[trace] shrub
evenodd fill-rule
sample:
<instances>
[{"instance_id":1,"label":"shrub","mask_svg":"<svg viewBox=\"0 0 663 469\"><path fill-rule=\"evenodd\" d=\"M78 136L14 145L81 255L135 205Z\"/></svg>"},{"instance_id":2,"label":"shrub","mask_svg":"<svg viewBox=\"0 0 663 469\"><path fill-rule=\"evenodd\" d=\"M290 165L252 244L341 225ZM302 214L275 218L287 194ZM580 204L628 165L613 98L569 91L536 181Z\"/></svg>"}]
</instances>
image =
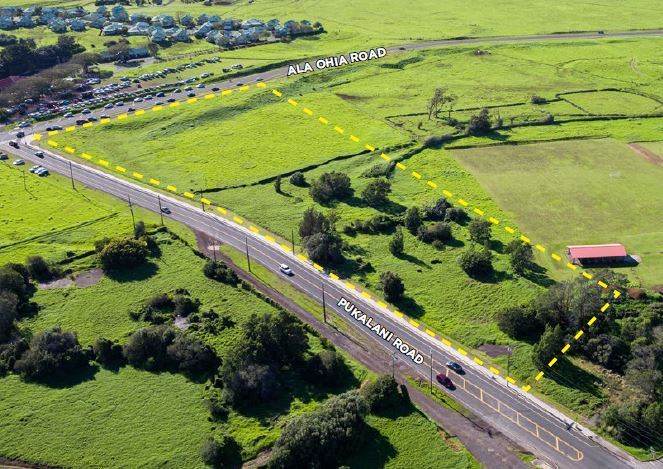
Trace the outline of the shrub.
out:
<instances>
[{"instance_id":1,"label":"shrub","mask_svg":"<svg viewBox=\"0 0 663 469\"><path fill-rule=\"evenodd\" d=\"M402 404L404 400L404 396L399 392L399 386L395 380L391 375L381 374L375 380L370 381L361 388L361 392L371 412L377 412L398 406Z\"/></svg>"},{"instance_id":2,"label":"shrub","mask_svg":"<svg viewBox=\"0 0 663 469\"><path fill-rule=\"evenodd\" d=\"M493 268L492 264L490 251L486 250L476 251L472 249L466 251L458 257L458 262L461 268L471 277L475 277L487 275L492 272Z\"/></svg>"},{"instance_id":3,"label":"shrub","mask_svg":"<svg viewBox=\"0 0 663 469\"><path fill-rule=\"evenodd\" d=\"M193 313L198 311L200 303L198 300L192 300L189 296L182 294L178 294L173 296L174 313L179 316L186 317Z\"/></svg>"},{"instance_id":4,"label":"shrub","mask_svg":"<svg viewBox=\"0 0 663 469\"><path fill-rule=\"evenodd\" d=\"M157 294L146 301L145 306L146 308L155 309L161 311L172 311L175 305L171 296L165 293Z\"/></svg>"},{"instance_id":5,"label":"shrub","mask_svg":"<svg viewBox=\"0 0 663 469\"><path fill-rule=\"evenodd\" d=\"M38 281L43 282L50 280L52 276L51 270L49 264L40 256L29 256L26 261L26 267L30 277Z\"/></svg>"},{"instance_id":6,"label":"shrub","mask_svg":"<svg viewBox=\"0 0 663 469\"><path fill-rule=\"evenodd\" d=\"M516 307L511 307L497 313L497 323L499 328L511 337L521 340L530 339L537 339L543 331L543 325L536 316L536 312L532 308Z\"/></svg>"},{"instance_id":7,"label":"shrub","mask_svg":"<svg viewBox=\"0 0 663 469\"><path fill-rule=\"evenodd\" d=\"M411 207L407 209L405 216L404 224L410 233L415 234L421 225L422 221L419 209L416 207Z\"/></svg>"},{"instance_id":8,"label":"shrub","mask_svg":"<svg viewBox=\"0 0 663 469\"><path fill-rule=\"evenodd\" d=\"M545 369L552 358L557 355L563 344L564 335L561 326L557 325L552 328L547 326L538 343L533 346L532 353L532 362L540 369Z\"/></svg>"},{"instance_id":9,"label":"shrub","mask_svg":"<svg viewBox=\"0 0 663 469\"><path fill-rule=\"evenodd\" d=\"M56 327L37 334L30 342L29 350L16 362L15 369L23 378L29 381L45 381L50 379L63 377L83 367L88 364L88 354L80 345L75 334L71 332L63 332L60 328Z\"/></svg>"},{"instance_id":10,"label":"shrub","mask_svg":"<svg viewBox=\"0 0 663 469\"><path fill-rule=\"evenodd\" d=\"M103 268L106 271L125 269L138 266L146 261L148 254L148 250L147 243L143 240L136 240L129 237L124 239L115 239L108 241L99 253L99 258Z\"/></svg>"},{"instance_id":11,"label":"shrub","mask_svg":"<svg viewBox=\"0 0 663 469\"><path fill-rule=\"evenodd\" d=\"M226 402L221 394L216 390L209 395L205 401L205 404L210 413L212 421L222 421L227 419L230 410L229 409Z\"/></svg>"},{"instance_id":12,"label":"shrub","mask_svg":"<svg viewBox=\"0 0 663 469\"><path fill-rule=\"evenodd\" d=\"M346 174L335 171L323 174L311 184L310 193L311 197L318 203L328 203L334 200L341 200L352 195L350 179Z\"/></svg>"},{"instance_id":13,"label":"shrub","mask_svg":"<svg viewBox=\"0 0 663 469\"><path fill-rule=\"evenodd\" d=\"M216 438L211 437L204 441L200 451L200 456L204 463L215 468L239 466L238 462L239 446L233 438L227 435L223 435Z\"/></svg>"},{"instance_id":14,"label":"shrub","mask_svg":"<svg viewBox=\"0 0 663 469\"><path fill-rule=\"evenodd\" d=\"M144 222L140 219L135 225L133 230L134 234L134 239L138 239L144 236L146 236L146 228Z\"/></svg>"},{"instance_id":15,"label":"shrub","mask_svg":"<svg viewBox=\"0 0 663 469\"><path fill-rule=\"evenodd\" d=\"M370 182L362 192L362 197L369 206L378 207L385 205L388 201L388 195L391 191L391 187L390 182L383 178L379 178Z\"/></svg>"},{"instance_id":16,"label":"shrub","mask_svg":"<svg viewBox=\"0 0 663 469\"><path fill-rule=\"evenodd\" d=\"M94 360L98 363L106 367L114 367L124 363L124 358L122 346L108 339L100 338L95 341L93 346Z\"/></svg>"},{"instance_id":17,"label":"shrub","mask_svg":"<svg viewBox=\"0 0 663 469\"><path fill-rule=\"evenodd\" d=\"M362 177L369 178L388 177L394 167L394 163L377 163L366 170L362 173Z\"/></svg>"},{"instance_id":18,"label":"shrub","mask_svg":"<svg viewBox=\"0 0 663 469\"><path fill-rule=\"evenodd\" d=\"M169 359L176 365L178 370L187 374L192 374L211 373L218 367L218 358L211 348L192 336L183 333L179 333L171 344L167 346L166 352Z\"/></svg>"},{"instance_id":19,"label":"shrub","mask_svg":"<svg viewBox=\"0 0 663 469\"><path fill-rule=\"evenodd\" d=\"M316 384L331 385L337 384L341 376L345 369L345 363L342 356L331 350L323 350L308 359L306 365L306 379Z\"/></svg>"},{"instance_id":20,"label":"shrub","mask_svg":"<svg viewBox=\"0 0 663 469\"><path fill-rule=\"evenodd\" d=\"M461 223L465 221L469 218L467 214L463 209L451 207L446 212L445 217L445 221L452 221L457 223Z\"/></svg>"},{"instance_id":21,"label":"shrub","mask_svg":"<svg viewBox=\"0 0 663 469\"><path fill-rule=\"evenodd\" d=\"M344 228L344 232L353 234L357 232L368 234L386 233L393 229L397 222L391 217L387 215L379 214L365 221L359 220L355 220Z\"/></svg>"},{"instance_id":22,"label":"shrub","mask_svg":"<svg viewBox=\"0 0 663 469\"><path fill-rule=\"evenodd\" d=\"M301 172L294 172L290 177L290 183L295 186L300 187L305 187L307 183L304 174Z\"/></svg>"},{"instance_id":23,"label":"shrub","mask_svg":"<svg viewBox=\"0 0 663 469\"><path fill-rule=\"evenodd\" d=\"M302 243L306 250L308 255L314 262L323 263L339 263L343 259L342 248L342 242L339 236L334 233L317 233L303 239Z\"/></svg>"},{"instance_id":24,"label":"shrub","mask_svg":"<svg viewBox=\"0 0 663 469\"><path fill-rule=\"evenodd\" d=\"M240 368L235 367L230 362L226 361L221 368L220 373L220 378L224 385L223 394L223 398L232 405L240 405L244 402L262 402L271 400L277 395L280 389L280 385L277 372L270 366L251 363Z\"/></svg>"},{"instance_id":25,"label":"shrub","mask_svg":"<svg viewBox=\"0 0 663 469\"><path fill-rule=\"evenodd\" d=\"M405 290L405 287L401 278L395 273L387 271L380 274L380 284L386 299L391 302L399 301L402 297Z\"/></svg>"},{"instance_id":26,"label":"shrub","mask_svg":"<svg viewBox=\"0 0 663 469\"><path fill-rule=\"evenodd\" d=\"M545 104L548 102L546 98L537 95L533 95L530 100L531 104L540 105Z\"/></svg>"},{"instance_id":27,"label":"shrub","mask_svg":"<svg viewBox=\"0 0 663 469\"><path fill-rule=\"evenodd\" d=\"M470 235L471 240L479 244L486 246L489 242L491 238L491 223L485 220L481 219L474 219L469 223L468 228Z\"/></svg>"},{"instance_id":28,"label":"shrub","mask_svg":"<svg viewBox=\"0 0 663 469\"><path fill-rule=\"evenodd\" d=\"M520 240L513 240L506 246L506 252L509 253L510 261L512 267L517 274L522 275L533 265L533 253L531 245L527 244Z\"/></svg>"},{"instance_id":29,"label":"shrub","mask_svg":"<svg viewBox=\"0 0 663 469\"><path fill-rule=\"evenodd\" d=\"M422 212L423 218L434 221L439 221L444 220L447 212L452 207L446 198L440 198L433 204L424 206Z\"/></svg>"},{"instance_id":30,"label":"shrub","mask_svg":"<svg viewBox=\"0 0 663 469\"><path fill-rule=\"evenodd\" d=\"M235 286L239 283L239 279L236 273L224 263L219 261L208 260L203 268L203 272L206 277L216 280L229 285Z\"/></svg>"},{"instance_id":31,"label":"shrub","mask_svg":"<svg viewBox=\"0 0 663 469\"><path fill-rule=\"evenodd\" d=\"M18 308L19 302L18 298L14 293L7 291L0 291L0 343L9 337L14 325L14 321L18 316Z\"/></svg>"},{"instance_id":32,"label":"shrub","mask_svg":"<svg viewBox=\"0 0 663 469\"><path fill-rule=\"evenodd\" d=\"M471 116L466 128L466 132L468 135L479 136L487 134L491 129L491 120L488 109L483 108L478 115Z\"/></svg>"},{"instance_id":33,"label":"shrub","mask_svg":"<svg viewBox=\"0 0 663 469\"><path fill-rule=\"evenodd\" d=\"M404 248L404 237L400 228L394 234L389 243L389 250L392 255L397 256L402 255Z\"/></svg>"},{"instance_id":34,"label":"shrub","mask_svg":"<svg viewBox=\"0 0 663 469\"><path fill-rule=\"evenodd\" d=\"M421 226L417 232L417 236L422 242L431 243L435 241L443 242L448 241L452 238L451 227L447 223L439 222L429 227Z\"/></svg>"}]
</instances>

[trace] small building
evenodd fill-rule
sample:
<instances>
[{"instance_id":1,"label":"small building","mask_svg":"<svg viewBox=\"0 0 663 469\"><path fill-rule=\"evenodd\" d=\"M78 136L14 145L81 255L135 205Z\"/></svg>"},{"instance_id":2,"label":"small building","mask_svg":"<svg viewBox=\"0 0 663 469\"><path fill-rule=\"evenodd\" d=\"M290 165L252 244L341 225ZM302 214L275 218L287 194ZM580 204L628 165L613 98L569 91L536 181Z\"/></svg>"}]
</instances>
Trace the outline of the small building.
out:
<instances>
[{"instance_id":1,"label":"small building","mask_svg":"<svg viewBox=\"0 0 663 469\"><path fill-rule=\"evenodd\" d=\"M3 30L10 30L15 28L15 25L13 20L12 17L6 16L0 16L0 29Z\"/></svg>"},{"instance_id":2,"label":"small building","mask_svg":"<svg viewBox=\"0 0 663 469\"><path fill-rule=\"evenodd\" d=\"M147 15L140 13L134 13L130 15L130 22L135 25L139 23L149 23L150 19Z\"/></svg>"},{"instance_id":3,"label":"small building","mask_svg":"<svg viewBox=\"0 0 663 469\"><path fill-rule=\"evenodd\" d=\"M629 261L629 257L623 244L604 244L602 245L585 245L567 246L567 256L571 263L579 265L598 264L605 264Z\"/></svg>"},{"instance_id":4,"label":"small building","mask_svg":"<svg viewBox=\"0 0 663 469\"><path fill-rule=\"evenodd\" d=\"M167 37L166 33L163 28L157 26L151 31L150 36L150 40L155 43L165 43L167 39Z\"/></svg>"},{"instance_id":5,"label":"small building","mask_svg":"<svg viewBox=\"0 0 663 469\"><path fill-rule=\"evenodd\" d=\"M150 25L146 22L139 22L135 24L135 25L128 29L127 34L131 36L148 36L150 29Z\"/></svg>"},{"instance_id":6,"label":"small building","mask_svg":"<svg viewBox=\"0 0 663 469\"><path fill-rule=\"evenodd\" d=\"M74 18L74 19L70 21L70 27L72 31L81 32L85 31L86 30L86 26L85 22L78 18Z\"/></svg>"},{"instance_id":7,"label":"small building","mask_svg":"<svg viewBox=\"0 0 663 469\"><path fill-rule=\"evenodd\" d=\"M126 31L125 26L121 23L114 22L106 26L102 29L102 35L107 36L117 35L121 35Z\"/></svg>"},{"instance_id":8,"label":"small building","mask_svg":"<svg viewBox=\"0 0 663 469\"><path fill-rule=\"evenodd\" d=\"M66 24L62 19L58 18L54 18L49 22L48 26L50 30L56 33L62 33L66 32L67 28Z\"/></svg>"},{"instance_id":9,"label":"small building","mask_svg":"<svg viewBox=\"0 0 663 469\"><path fill-rule=\"evenodd\" d=\"M188 14L184 14L186 15L180 17L180 24L186 27L191 27L194 25L194 21L192 16Z\"/></svg>"},{"instance_id":10,"label":"small building","mask_svg":"<svg viewBox=\"0 0 663 469\"><path fill-rule=\"evenodd\" d=\"M16 23L17 27L28 28L35 26L34 22L31 16L27 15L23 15Z\"/></svg>"}]
</instances>

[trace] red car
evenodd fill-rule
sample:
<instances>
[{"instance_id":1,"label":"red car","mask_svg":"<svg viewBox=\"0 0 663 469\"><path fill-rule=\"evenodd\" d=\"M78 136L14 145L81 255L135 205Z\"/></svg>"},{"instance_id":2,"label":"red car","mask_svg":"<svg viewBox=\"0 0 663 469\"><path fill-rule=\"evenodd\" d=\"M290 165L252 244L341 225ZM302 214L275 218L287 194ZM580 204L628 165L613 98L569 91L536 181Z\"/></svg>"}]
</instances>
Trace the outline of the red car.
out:
<instances>
[{"instance_id":1,"label":"red car","mask_svg":"<svg viewBox=\"0 0 663 469\"><path fill-rule=\"evenodd\" d=\"M455 386L451 380L448 376L442 373L436 375L436 378L438 382L439 383L443 386L451 390L455 390Z\"/></svg>"}]
</instances>

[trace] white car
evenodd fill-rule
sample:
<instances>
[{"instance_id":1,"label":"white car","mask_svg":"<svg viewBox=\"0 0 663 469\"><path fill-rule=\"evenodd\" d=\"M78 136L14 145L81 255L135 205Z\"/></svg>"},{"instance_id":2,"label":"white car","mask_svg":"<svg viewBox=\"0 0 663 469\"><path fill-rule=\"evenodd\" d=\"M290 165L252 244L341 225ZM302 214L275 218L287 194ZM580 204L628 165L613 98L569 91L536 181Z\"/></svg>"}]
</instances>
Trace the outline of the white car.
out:
<instances>
[{"instance_id":1,"label":"white car","mask_svg":"<svg viewBox=\"0 0 663 469\"><path fill-rule=\"evenodd\" d=\"M24 165L25 163L25 161L21 159L18 159L13 162L13 165L19 166L20 165Z\"/></svg>"},{"instance_id":2,"label":"white car","mask_svg":"<svg viewBox=\"0 0 663 469\"><path fill-rule=\"evenodd\" d=\"M292 270L288 265L284 264L280 264L279 269L280 271L286 275L291 276L293 275L293 271Z\"/></svg>"},{"instance_id":3,"label":"white car","mask_svg":"<svg viewBox=\"0 0 663 469\"><path fill-rule=\"evenodd\" d=\"M36 173L37 170L41 168L41 166L40 165L36 165L31 168L30 168L29 172L34 173Z\"/></svg>"}]
</instances>

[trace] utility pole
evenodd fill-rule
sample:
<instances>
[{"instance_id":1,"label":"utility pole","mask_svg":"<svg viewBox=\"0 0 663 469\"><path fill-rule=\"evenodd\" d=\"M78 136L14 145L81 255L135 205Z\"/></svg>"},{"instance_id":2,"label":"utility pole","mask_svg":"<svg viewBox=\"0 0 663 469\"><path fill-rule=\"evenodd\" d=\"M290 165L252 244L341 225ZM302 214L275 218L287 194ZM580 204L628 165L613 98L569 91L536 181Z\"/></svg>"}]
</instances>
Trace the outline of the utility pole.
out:
<instances>
[{"instance_id":1,"label":"utility pole","mask_svg":"<svg viewBox=\"0 0 663 469\"><path fill-rule=\"evenodd\" d=\"M249 272L251 272L251 266L249 254L248 243L248 237L245 237L245 241L247 262Z\"/></svg>"},{"instance_id":2,"label":"utility pole","mask_svg":"<svg viewBox=\"0 0 663 469\"><path fill-rule=\"evenodd\" d=\"M164 225L163 212L159 194L157 194L158 201L159 207L159 211L161 220L161 224L162 226Z\"/></svg>"},{"instance_id":3,"label":"utility pole","mask_svg":"<svg viewBox=\"0 0 663 469\"><path fill-rule=\"evenodd\" d=\"M395 366L396 354L395 350L392 354L392 378L395 379Z\"/></svg>"},{"instance_id":4,"label":"utility pole","mask_svg":"<svg viewBox=\"0 0 663 469\"><path fill-rule=\"evenodd\" d=\"M323 322L325 323L327 322L326 313L326 307L325 294L324 285L322 282L321 286L322 290L322 297L323 317Z\"/></svg>"},{"instance_id":5,"label":"utility pole","mask_svg":"<svg viewBox=\"0 0 663 469\"><path fill-rule=\"evenodd\" d=\"M135 218L131 200L129 195L128 198L128 202L132 218L133 229L135 233L136 226L135 222Z\"/></svg>"},{"instance_id":6,"label":"utility pole","mask_svg":"<svg viewBox=\"0 0 663 469\"><path fill-rule=\"evenodd\" d=\"M294 256L295 254L295 250L294 233L294 229L291 228L291 236L292 252Z\"/></svg>"},{"instance_id":7,"label":"utility pole","mask_svg":"<svg viewBox=\"0 0 663 469\"><path fill-rule=\"evenodd\" d=\"M212 249L213 259L215 263L217 262L216 253L216 243L214 238L212 238Z\"/></svg>"},{"instance_id":8,"label":"utility pole","mask_svg":"<svg viewBox=\"0 0 663 469\"><path fill-rule=\"evenodd\" d=\"M508 350L507 369L507 377L511 376L510 375L510 363L512 351L512 347L510 346L508 346L507 350ZM506 386L509 387L509 382L510 381L506 380Z\"/></svg>"},{"instance_id":9,"label":"utility pole","mask_svg":"<svg viewBox=\"0 0 663 469\"><path fill-rule=\"evenodd\" d=\"M202 200L204 199L204 194L201 190L200 194L201 198L201 206L204 213L205 211L205 205Z\"/></svg>"},{"instance_id":10,"label":"utility pole","mask_svg":"<svg viewBox=\"0 0 663 469\"><path fill-rule=\"evenodd\" d=\"M70 176L72 187L72 189L76 190L73 175L73 165L71 161L69 161Z\"/></svg>"},{"instance_id":11,"label":"utility pole","mask_svg":"<svg viewBox=\"0 0 663 469\"><path fill-rule=\"evenodd\" d=\"M433 389L432 385L433 373L433 350L431 347L430 352L430 392L432 396Z\"/></svg>"},{"instance_id":12,"label":"utility pole","mask_svg":"<svg viewBox=\"0 0 663 469\"><path fill-rule=\"evenodd\" d=\"M22 169L23 177L23 181L24 189L27 193L28 192L27 188L26 177L25 170L25 166L24 164Z\"/></svg>"}]
</instances>

